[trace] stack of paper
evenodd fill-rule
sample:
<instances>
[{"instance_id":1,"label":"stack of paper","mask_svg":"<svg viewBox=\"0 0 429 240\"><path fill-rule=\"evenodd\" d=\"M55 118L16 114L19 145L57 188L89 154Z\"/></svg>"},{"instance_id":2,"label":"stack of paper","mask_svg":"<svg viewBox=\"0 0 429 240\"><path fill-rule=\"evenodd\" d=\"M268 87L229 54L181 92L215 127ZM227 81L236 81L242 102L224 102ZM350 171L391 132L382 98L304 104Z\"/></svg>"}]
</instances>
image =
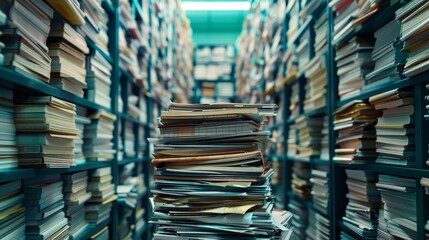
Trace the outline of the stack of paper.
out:
<instances>
[{"instance_id":1,"label":"stack of paper","mask_svg":"<svg viewBox=\"0 0 429 240\"><path fill-rule=\"evenodd\" d=\"M128 102L128 115L132 117L132 118L139 119L140 114L140 110L138 106L137 106L139 98L135 95L133 94L131 89L129 89Z\"/></svg>"},{"instance_id":2,"label":"stack of paper","mask_svg":"<svg viewBox=\"0 0 429 240\"><path fill-rule=\"evenodd\" d=\"M336 54L335 58L338 78L339 78L338 93L341 99L353 96L358 94L365 83L364 76L373 69L373 63L371 55L373 48L373 41L367 39L355 37L348 42L337 46L336 49Z\"/></svg>"},{"instance_id":3,"label":"stack of paper","mask_svg":"<svg viewBox=\"0 0 429 240\"><path fill-rule=\"evenodd\" d=\"M310 240L329 240L330 233L329 226L329 219L315 211L311 209L309 209L309 225L306 231L307 239Z\"/></svg>"},{"instance_id":4,"label":"stack of paper","mask_svg":"<svg viewBox=\"0 0 429 240\"><path fill-rule=\"evenodd\" d=\"M382 239L417 239L417 222L416 199L416 180L393 176L385 175L379 175L379 181L376 185L381 192L382 200L384 204L384 208L379 217L378 237Z\"/></svg>"},{"instance_id":5,"label":"stack of paper","mask_svg":"<svg viewBox=\"0 0 429 240\"><path fill-rule=\"evenodd\" d=\"M227 102L229 102L228 99L234 97L234 82L224 82L222 83L218 83L217 86L217 90L219 98L221 98L227 100ZM221 101L219 102L223 102L225 101Z\"/></svg>"},{"instance_id":6,"label":"stack of paper","mask_svg":"<svg viewBox=\"0 0 429 240\"><path fill-rule=\"evenodd\" d=\"M309 45L310 47L309 41L310 35L310 31L307 27L307 30L300 36L300 40L299 43L296 48L296 53L298 60L298 65L300 74L301 73L305 73L310 65L309 64L310 60Z\"/></svg>"},{"instance_id":7,"label":"stack of paper","mask_svg":"<svg viewBox=\"0 0 429 240\"><path fill-rule=\"evenodd\" d=\"M290 117L293 117L291 118L298 116L300 113L300 101L299 94L300 96L299 83L297 82L291 86L290 104L289 108L290 112Z\"/></svg>"},{"instance_id":8,"label":"stack of paper","mask_svg":"<svg viewBox=\"0 0 429 240\"><path fill-rule=\"evenodd\" d=\"M325 214L326 217L329 213L328 211L329 195L329 170L328 165L322 165L316 167L311 170L311 176L310 180L312 184L311 191L313 198L313 205L315 209L319 212Z\"/></svg>"},{"instance_id":9,"label":"stack of paper","mask_svg":"<svg viewBox=\"0 0 429 240\"><path fill-rule=\"evenodd\" d=\"M14 93L12 90L4 88L0 88L0 110L1 108L0 117L0 128L2 129L0 135L0 169L10 168L14 168L18 166L18 152L15 133L16 131L14 120L14 103L13 101L14 97Z\"/></svg>"},{"instance_id":10,"label":"stack of paper","mask_svg":"<svg viewBox=\"0 0 429 240\"><path fill-rule=\"evenodd\" d=\"M63 181L55 179L54 182L52 178L48 183L38 183L34 185L25 186L25 191L26 223L26 239L68 239L69 235L69 229L68 220L64 213L64 204L62 191ZM44 178L39 181L46 181ZM36 180L32 179L33 183Z\"/></svg>"},{"instance_id":11,"label":"stack of paper","mask_svg":"<svg viewBox=\"0 0 429 240\"><path fill-rule=\"evenodd\" d=\"M328 161L330 160L329 137L329 116L325 115L323 119L323 127L322 134L321 149L320 160Z\"/></svg>"},{"instance_id":12,"label":"stack of paper","mask_svg":"<svg viewBox=\"0 0 429 240\"><path fill-rule=\"evenodd\" d=\"M135 157L136 153L135 148L135 142L134 127L133 123L129 122L126 122L125 125L125 135L124 150L125 156L131 158L131 157Z\"/></svg>"},{"instance_id":13,"label":"stack of paper","mask_svg":"<svg viewBox=\"0 0 429 240\"><path fill-rule=\"evenodd\" d=\"M374 33L376 39L373 52L372 53L372 58L374 62L374 71L370 72L365 76L367 83L371 83L382 80L386 79L386 81L392 81L401 79L402 75L402 71L405 63L406 57L406 53L402 51L403 46L403 42L399 40L400 34L400 25L395 19L390 22L382 27Z\"/></svg>"},{"instance_id":14,"label":"stack of paper","mask_svg":"<svg viewBox=\"0 0 429 240\"><path fill-rule=\"evenodd\" d=\"M154 235L154 239L163 239L178 236L185 238L202 238L212 234L224 239L245 239L249 238L268 239L276 238L289 239L292 232L285 226L291 217L291 213L273 211L273 203L271 197L270 179L272 171L263 154L267 148L269 132L261 131L266 115L274 115L275 105L216 104L214 105L172 104L171 109L162 112L160 122L161 138L151 140L155 147L155 159L151 162L156 168L154 172L155 187L152 191L154 198L154 216L152 223L158 225L158 230Z\"/></svg>"},{"instance_id":15,"label":"stack of paper","mask_svg":"<svg viewBox=\"0 0 429 240\"><path fill-rule=\"evenodd\" d=\"M104 9L101 5L103 1L85 0L80 1L82 11L85 13L85 24L77 29L80 34L95 43L103 50L105 54L109 55L108 46L108 41L109 39L107 33L108 28L107 25L109 19L108 15Z\"/></svg>"},{"instance_id":16,"label":"stack of paper","mask_svg":"<svg viewBox=\"0 0 429 240\"><path fill-rule=\"evenodd\" d=\"M90 176L87 189L88 192L91 192L92 196L86 203L86 220L91 224L99 224L109 219L112 205L112 202L118 198L115 194L115 187L112 182L111 167L103 167L95 170Z\"/></svg>"},{"instance_id":17,"label":"stack of paper","mask_svg":"<svg viewBox=\"0 0 429 240\"><path fill-rule=\"evenodd\" d=\"M414 76L429 70L429 46L427 43L428 28L429 18L427 18L429 10L429 3L424 0L414 0L400 9L396 13L396 20L401 21L401 36L400 40L404 42L404 46L403 50L408 53L408 58L404 70L404 74L408 77Z\"/></svg>"},{"instance_id":18,"label":"stack of paper","mask_svg":"<svg viewBox=\"0 0 429 240\"><path fill-rule=\"evenodd\" d=\"M334 161L340 161L346 163L369 163L377 157L376 148L376 136L374 126L380 113L371 104L361 101L355 100L337 109L335 113L334 130L339 133L336 142L337 146L335 152Z\"/></svg>"},{"instance_id":19,"label":"stack of paper","mask_svg":"<svg viewBox=\"0 0 429 240\"><path fill-rule=\"evenodd\" d=\"M287 153L286 153L289 158L296 158L296 157L298 153L298 133L299 135L298 129L296 124L291 124L289 128L287 143L288 146Z\"/></svg>"},{"instance_id":20,"label":"stack of paper","mask_svg":"<svg viewBox=\"0 0 429 240\"><path fill-rule=\"evenodd\" d=\"M303 160L310 161L311 158L318 158L320 155L321 143L322 139L323 121L323 117L301 117L296 120L295 125L298 131L298 147L297 158Z\"/></svg>"},{"instance_id":21,"label":"stack of paper","mask_svg":"<svg viewBox=\"0 0 429 240\"><path fill-rule=\"evenodd\" d=\"M52 8L42 0L19 0L15 1L1 1L0 6L2 10L9 9L8 16L8 23L1 29L0 41L4 43L5 47L2 51L4 58L4 65L12 68L21 70L30 74L44 81L48 82L51 74L51 60L48 54L48 49L46 45L47 39L50 29L51 22L54 12Z\"/></svg>"},{"instance_id":22,"label":"stack of paper","mask_svg":"<svg viewBox=\"0 0 429 240\"><path fill-rule=\"evenodd\" d=\"M101 230L89 238L91 240L108 240L109 238L109 227L107 226L105 227Z\"/></svg>"},{"instance_id":23,"label":"stack of paper","mask_svg":"<svg viewBox=\"0 0 429 240\"><path fill-rule=\"evenodd\" d=\"M78 129L79 133L79 138L74 141L74 159L76 163L77 164L82 163L86 161L85 157L83 153L84 137L84 130L88 124L92 123L90 119L86 117L87 115L87 109L83 107L77 106L76 107L76 112L77 114L75 120L76 128Z\"/></svg>"},{"instance_id":24,"label":"stack of paper","mask_svg":"<svg viewBox=\"0 0 429 240\"><path fill-rule=\"evenodd\" d=\"M70 227L69 231L70 235L70 239L79 239L79 238L88 226L88 223L85 218L85 204L92 196L90 192L87 192L88 180L88 176L86 171L62 175L63 183L63 192L65 204L64 210L65 214L68 219L68 224Z\"/></svg>"},{"instance_id":25,"label":"stack of paper","mask_svg":"<svg viewBox=\"0 0 429 240\"><path fill-rule=\"evenodd\" d=\"M307 238L306 234L306 230L308 226L309 222L309 210L306 205L305 203L306 202L301 199L291 198L288 205L288 209L293 215L292 222L291 226L293 227L293 235L292 239L297 240L303 240Z\"/></svg>"},{"instance_id":26,"label":"stack of paper","mask_svg":"<svg viewBox=\"0 0 429 240\"><path fill-rule=\"evenodd\" d=\"M15 120L17 135L17 142L19 153L19 166L27 167L67 168L74 165L74 140L79 138L79 133L75 123L76 109L75 105L51 96L36 96L32 97L18 98L15 107Z\"/></svg>"},{"instance_id":27,"label":"stack of paper","mask_svg":"<svg viewBox=\"0 0 429 240\"><path fill-rule=\"evenodd\" d=\"M288 27L287 35L287 39L294 39L297 34L298 34L299 22L299 12L300 6L299 1L295 0L291 0L293 1L288 1L287 7L287 11L289 11L289 15L290 17Z\"/></svg>"},{"instance_id":28,"label":"stack of paper","mask_svg":"<svg viewBox=\"0 0 429 240\"><path fill-rule=\"evenodd\" d=\"M98 50L92 52L87 58L87 73L86 77L87 87L86 98L91 101L106 107L110 109L111 103L110 92L111 78L110 80L112 67L110 63L102 56Z\"/></svg>"},{"instance_id":29,"label":"stack of paper","mask_svg":"<svg viewBox=\"0 0 429 240\"><path fill-rule=\"evenodd\" d=\"M289 203L288 208L294 215L292 222L292 226L294 227L294 234L295 238L298 237L297 239L305 239L306 235L306 229L308 225L308 209L305 203L311 198L311 186L310 179L311 173L309 164L306 163L294 162L293 168L291 188L293 193L293 197Z\"/></svg>"},{"instance_id":30,"label":"stack of paper","mask_svg":"<svg viewBox=\"0 0 429 240\"><path fill-rule=\"evenodd\" d=\"M113 149L113 145L112 141L113 137L114 121L115 123L116 117L112 114L104 111L100 111L96 113L89 116L91 123L85 127L84 136L84 143L85 143L83 151L87 161L109 161L113 159L115 150Z\"/></svg>"},{"instance_id":31,"label":"stack of paper","mask_svg":"<svg viewBox=\"0 0 429 240\"><path fill-rule=\"evenodd\" d=\"M376 161L378 163L415 167L415 145L414 141L415 137L414 112L414 100L413 91L395 89L391 91L374 96L370 98L370 102L374 105L376 109L382 111L382 116L378 120L376 127L377 139L377 149L378 157Z\"/></svg>"},{"instance_id":32,"label":"stack of paper","mask_svg":"<svg viewBox=\"0 0 429 240\"><path fill-rule=\"evenodd\" d=\"M52 60L51 65L51 76L50 83L64 90L79 96L83 97L84 93L83 91L87 86L86 82L85 55L89 53L89 50L83 37L67 23L59 21L54 21L51 26L51 29L48 40L49 54Z\"/></svg>"},{"instance_id":33,"label":"stack of paper","mask_svg":"<svg viewBox=\"0 0 429 240\"><path fill-rule=\"evenodd\" d=\"M316 22L314 27L315 29L315 38L314 47L316 54L317 55L321 56L325 54L328 48L328 41L327 43L328 37L328 24L327 13L324 13Z\"/></svg>"},{"instance_id":34,"label":"stack of paper","mask_svg":"<svg viewBox=\"0 0 429 240\"><path fill-rule=\"evenodd\" d=\"M1 214L0 225L0 239L25 239L25 227L26 229L25 219L24 195L21 188L21 181L17 181L9 182L0 184L0 192L2 193L0 199L0 210Z\"/></svg>"},{"instance_id":35,"label":"stack of paper","mask_svg":"<svg viewBox=\"0 0 429 240\"><path fill-rule=\"evenodd\" d=\"M327 82L327 75L324 55L316 55L311 61L308 70L304 72L307 79L305 89L304 112L310 112L314 110L319 109L326 106Z\"/></svg>"},{"instance_id":36,"label":"stack of paper","mask_svg":"<svg viewBox=\"0 0 429 240\"><path fill-rule=\"evenodd\" d=\"M343 218L343 223L344 227L365 239L376 239L377 235L377 223L378 213L381 206L381 199L380 192L377 190L376 183L378 179L376 173L357 170L346 169L347 178L346 182L347 184L348 192L346 196L349 199L346 207L345 215Z\"/></svg>"}]
</instances>

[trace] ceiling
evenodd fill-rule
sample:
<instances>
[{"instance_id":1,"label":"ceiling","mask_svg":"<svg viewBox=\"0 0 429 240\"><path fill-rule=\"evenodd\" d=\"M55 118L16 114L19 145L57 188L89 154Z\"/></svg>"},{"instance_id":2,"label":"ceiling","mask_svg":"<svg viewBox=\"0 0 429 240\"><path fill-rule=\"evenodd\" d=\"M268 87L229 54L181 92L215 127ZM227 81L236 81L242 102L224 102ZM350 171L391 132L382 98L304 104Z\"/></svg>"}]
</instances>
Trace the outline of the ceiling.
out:
<instances>
[{"instance_id":1,"label":"ceiling","mask_svg":"<svg viewBox=\"0 0 429 240\"><path fill-rule=\"evenodd\" d=\"M230 44L235 43L236 38L238 37L241 32L244 19L248 11L233 11L186 11L186 14L190 20L193 33L193 40L196 45L207 44ZM196 2L202 0L185 0L191 2ZM228 0L220 0L218 1L227 2ZM243 1L241 0L230 0L228 1L239 1ZM211 1L209 0L203 0L206 1Z\"/></svg>"}]
</instances>

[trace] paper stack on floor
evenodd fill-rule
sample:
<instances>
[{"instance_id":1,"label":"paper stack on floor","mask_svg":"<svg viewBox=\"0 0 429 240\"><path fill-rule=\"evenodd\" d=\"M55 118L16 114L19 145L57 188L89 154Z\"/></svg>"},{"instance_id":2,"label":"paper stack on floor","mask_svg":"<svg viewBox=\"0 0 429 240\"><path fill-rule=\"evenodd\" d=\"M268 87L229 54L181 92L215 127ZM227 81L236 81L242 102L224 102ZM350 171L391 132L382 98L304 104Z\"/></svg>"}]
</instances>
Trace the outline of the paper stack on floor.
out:
<instances>
[{"instance_id":1,"label":"paper stack on floor","mask_svg":"<svg viewBox=\"0 0 429 240\"><path fill-rule=\"evenodd\" d=\"M275 105L216 104L212 105L173 104L170 108L176 109L162 112L160 121L161 139L150 139L155 146L154 159L151 163L156 167L154 175L155 186L152 192L154 196L154 217L152 221L158 228L154 235L154 239L174 238L179 239L289 239L293 232L287 227L292 215L288 212L274 211L270 183L272 172L269 163L265 161L264 152L270 142L268 132L261 131L266 115L275 115Z\"/></svg>"}]
</instances>

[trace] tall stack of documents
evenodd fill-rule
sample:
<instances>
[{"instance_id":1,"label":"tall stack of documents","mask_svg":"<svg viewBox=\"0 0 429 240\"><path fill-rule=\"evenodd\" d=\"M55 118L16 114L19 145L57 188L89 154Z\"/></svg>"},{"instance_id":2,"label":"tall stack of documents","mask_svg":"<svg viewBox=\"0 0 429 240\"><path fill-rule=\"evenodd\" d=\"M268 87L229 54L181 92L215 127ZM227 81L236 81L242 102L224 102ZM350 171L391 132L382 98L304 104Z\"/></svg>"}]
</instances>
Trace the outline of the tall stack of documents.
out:
<instances>
[{"instance_id":1,"label":"tall stack of documents","mask_svg":"<svg viewBox=\"0 0 429 240\"><path fill-rule=\"evenodd\" d=\"M16 140L16 129L14 121L14 93L12 90L4 88L0 88L0 127L2 130L0 134L0 169L10 168L14 168L18 166L18 152Z\"/></svg>"},{"instance_id":2,"label":"tall stack of documents","mask_svg":"<svg viewBox=\"0 0 429 240\"><path fill-rule=\"evenodd\" d=\"M48 48L46 45L51 23L54 13L53 9L42 0L18 0L14 1L1 1L0 4L1 9L10 9L7 14L8 20L7 24L1 28L0 41L4 43L5 47L2 51L4 58L4 65L16 69L26 72L44 81L49 82L51 71L51 59L48 54Z\"/></svg>"},{"instance_id":3,"label":"tall stack of documents","mask_svg":"<svg viewBox=\"0 0 429 240\"><path fill-rule=\"evenodd\" d=\"M376 136L374 126L376 124L377 118L380 114L371 104L362 101L356 100L337 109L335 113L334 130L338 132L338 136L336 140L337 148L336 146L334 160L346 163L368 163L376 159L377 155L376 148Z\"/></svg>"},{"instance_id":4,"label":"tall stack of documents","mask_svg":"<svg viewBox=\"0 0 429 240\"><path fill-rule=\"evenodd\" d=\"M135 157L136 153L135 148L135 142L134 127L133 123L129 122L126 122L125 125L125 129L122 130L125 131L124 151L124 152L127 157Z\"/></svg>"},{"instance_id":5,"label":"tall stack of documents","mask_svg":"<svg viewBox=\"0 0 429 240\"><path fill-rule=\"evenodd\" d=\"M89 54L89 50L83 37L73 29L73 27L67 23L60 21L54 21L51 25L51 29L48 40L49 54L52 60L51 65L51 76L50 83L64 90L79 96L83 97L84 94L83 89L87 89L86 79L85 58L86 58L85 54Z\"/></svg>"},{"instance_id":6,"label":"tall stack of documents","mask_svg":"<svg viewBox=\"0 0 429 240\"><path fill-rule=\"evenodd\" d=\"M304 72L307 79L305 89L304 112L309 112L326 106L327 82L327 75L324 56L322 55L316 55L311 61L308 70Z\"/></svg>"},{"instance_id":7,"label":"tall stack of documents","mask_svg":"<svg viewBox=\"0 0 429 240\"><path fill-rule=\"evenodd\" d=\"M414 112L414 100L413 91L396 89L371 97L370 102L374 105L376 109L382 111L382 116L379 117L376 126L375 125L377 136L377 149L378 157L376 162L380 163L396 165L414 167L415 165L415 145L414 141L415 137Z\"/></svg>"},{"instance_id":8,"label":"tall stack of documents","mask_svg":"<svg viewBox=\"0 0 429 240\"><path fill-rule=\"evenodd\" d=\"M347 178L346 182L347 184L348 192L346 196L348 200L344 217L343 218L343 223L344 227L365 239L376 239L377 235L378 212L381 207L381 200L380 191L377 190L376 183L378 178L376 173L357 170L346 169Z\"/></svg>"},{"instance_id":9,"label":"tall stack of documents","mask_svg":"<svg viewBox=\"0 0 429 240\"><path fill-rule=\"evenodd\" d=\"M330 233L329 226L329 219L315 211L316 210L309 209L309 225L306 231L307 239L312 240L329 240Z\"/></svg>"},{"instance_id":10,"label":"tall stack of documents","mask_svg":"<svg viewBox=\"0 0 429 240\"><path fill-rule=\"evenodd\" d=\"M429 18L427 18L429 10L429 3L424 0L414 0L403 7L396 12L396 20L401 21L401 36L400 40L404 42L404 46L403 50L407 52L408 56L404 71L404 75L408 77L414 76L429 70L429 44L427 44L427 39L429 28Z\"/></svg>"},{"instance_id":11,"label":"tall stack of documents","mask_svg":"<svg viewBox=\"0 0 429 240\"><path fill-rule=\"evenodd\" d=\"M75 120L76 127L79 131L79 138L75 140L74 145L74 159L76 163L77 164L82 163L86 161L85 157L83 153L84 137L84 131L87 125L91 123L90 119L86 117L87 115L87 109L83 107L79 106L76 106L76 112L77 114Z\"/></svg>"},{"instance_id":12,"label":"tall stack of documents","mask_svg":"<svg viewBox=\"0 0 429 240\"><path fill-rule=\"evenodd\" d=\"M25 186L25 195L26 219L26 239L67 239L69 236L69 229L68 220L65 216L64 211L64 203L62 191L63 184L58 175L58 179L42 179L36 180L37 184L33 178L31 181L33 185Z\"/></svg>"},{"instance_id":13,"label":"tall stack of documents","mask_svg":"<svg viewBox=\"0 0 429 240\"><path fill-rule=\"evenodd\" d=\"M110 109L111 105L110 91L111 81L111 73L112 67L110 63L104 58L98 50L96 51L92 51L87 57L86 63L87 61L86 77L87 87L86 98L91 101L106 107Z\"/></svg>"},{"instance_id":14,"label":"tall stack of documents","mask_svg":"<svg viewBox=\"0 0 429 240\"><path fill-rule=\"evenodd\" d=\"M85 13L85 24L77 29L80 34L93 42L97 44L97 45L105 54L109 55L108 46L108 41L109 39L107 33L107 25L109 18L105 10L101 5L103 1L85 0L80 1L82 11Z\"/></svg>"},{"instance_id":15,"label":"tall stack of documents","mask_svg":"<svg viewBox=\"0 0 429 240\"><path fill-rule=\"evenodd\" d=\"M163 239L178 236L185 238L199 238L216 235L218 239L243 239L247 238L270 239L288 239L293 232L286 227L291 217L290 212L274 211L270 186L271 169L263 155L270 142L268 137L270 133L262 130L266 116L275 114L275 105L217 104L179 104L173 103L168 111L162 111L160 122L161 138L151 140L155 147L154 159L151 163L155 166L154 177L155 186L152 192L154 196L154 217L152 222L158 226L154 239Z\"/></svg>"},{"instance_id":16,"label":"tall stack of documents","mask_svg":"<svg viewBox=\"0 0 429 240\"><path fill-rule=\"evenodd\" d=\"M311 192L313 199L313 207L326 216L330 213L328 212L329 196L329 170L328 165L321 165L315 167L311 169L311 176L310 181L312 184L311 188Z\"/></svg>"},{"instance_id":17,"label":"tall stack of documents","mask_svg":"<svg viewBox=\"0 0 429 240\"><path fill-rule=\"evenodd\" d=\"M290 117L295 117L299 115L300 113L300 101L299 94L300 96L299 83L297 82L293 84L292 83L291 89L290 104L289 109L290 113Z\"/></svg>"},{"instance_id":18,"label":"tall stack of documents","mask_svg":"<svg viewBox=\"0 0 429 240\"><path fill-rule=\"evenodd\" d=\"M87 161L109 161L113 159L115 150L113 148L113 142L112 144L113 135L114 123L116 119L115 115L105 111L99 111L89 116L91 123L86 126L84 133L84 147L83 151Z\"/></svg>"},{"instance_id":19,"label":"tall stack of documents","mask_svg":"<svg viewBox=\"0 0 429 240\"><path fill-rule=\"evenodd\" d=\"M86 171L85 171L62 175L63 183L63 192L65 204L64 212L68 220L70 239L79 239L79 238L88 226L88 223L85 218L85 203L91 198L92 194L87 191L88 181L88 175Z\"/></svg>"},{"instance_id":20,"label":"tall stack of documents","mask_svg":"<svg viewBox=\"0 0 429 240\"><path fill-rule=\"evenodd\" d=\"M321 149L320 160L329 161L330 157L329 148L329 117L327 114L323 119L323 127L322 134Z\"/></svg>"},{"instance_id":21,"label":"tall stack of documents","mask_svg":"<svg viewBox=\"0 0 429 240\"><path fill-rule=\"evenodd\" d=\"M305 202L311 198L311 190L310 175L311 177L310 167L308 163L295 162L293 166L292 182L291 185L293 196L289 202L288 209L294 214L292 222L292 226L294 227L294 235L293 239L306 239L306 230L308 226L309 222L308 208Z\"/></svg>"},{"instance_id":22,"label":"tall stack of documents","mask_svg":"<svg viewBox=\"0 0 429 240\"><path fill-rule=\"evenodd\" d=\"M86 220L91 224L99 224L109 219L112 205L112 202L118 198L115 194L114 184L112 182L111 167L105 167L97 169L90 175L87 190L89 192L91 192L91 197L86 203L86 214L85 212Z\"/></svg>"},{"instance_id":23,"label":"tall stack of documents","mask_svg":"<svg viewBox=\"0 0 429 240\"><path fill-rule=\"evenodd\" d=\"M17 99L15 107L15 119L17 135L17 142L19 153L19 166L26 167L67 168L74 165L74 140L79 138L79 133L75 123L76 109L75 105L51 96L34 96L32 97L21 97Z\"/></svg>"},{"instance_id":24,"label":"tall stack of documents","mask_svg":"<svg viewBox=\"0 0 429 240\"><path fill-rule=\"evenodd\" d=\"M416 199L416 180L394 176L384 175L379 175L379 181L376 185L381 192L382 200L384 204L384 208L382 213L379 217L379 225L378 236L382 239L391 239L395 238L400 239L417 239L417 222Z\"/></svg>"},{"instance_id":25,"label":"tall stack of documents","mask_svg":"<svg viewBox=\"0 0 429 240\"><path fill-rule=\"evenodd\" d=\"M294 39L297 34L298 34L299 22L299 10L300 6L299 1L295 0L291 0L293 1L288 1L287 7L287 11L289 11L289 16L291 16L289 20L287 35L287 38L290 39Z\"/></svg>"},{"instance_id":26,"label":"tall stack of documents","mask_svg":"<svg viewBox=\"0 0 429 240\"><path fill-rule=\"evenodd\" d=\"M340 99L351 97L357 95L365 84L364 76L368 73L373 70L374 63L373 63L371 55L374 44L372 40L364 38L354 37L349 41L336 47L336 54L335 58L337 70L338 82L338 92Z\"/></svg>"},{"instance_id":27,"label":"tall stack of documents","mask_svg":"<svg viewBox=\"0 0 429 240\"><path fill-rule=\"evenodd\" d=\"M296 53L298 61L299 72L301 73L305 73L309 66L310 58L309 49L309 45L310 31L308 27L307 30L300 36L300 40L299 43L296 48Z\"/></svg>"},{"instance_id":28,"label":"tall stack of documents","mask_svg":"<svg viewBox=\"0 0 429 240\"><path fill-rule=\"evenodd\" d=\"M287 142L288 146L287 156L291 158L296 158L298 151L298 137L299 131L298 133L297 123L296 125L295 123L290 125L290 129L289 129Z\"/></svg>"},{"instance_id":29,"label":"tall stack of documents","mask_svg":"<svg viewBox=\"0 0 429 240\"><path fill-rule=\"evenodd\" d=\"M0 199L0 210L1 214L0 225L0 239L25 239L25 227L26 229L25 219L24 194L22 190L21 181L17 180L18 181L9 182L0 184L0 192L2 193Z\"/></svg>"},{"instance_id":30,"label":"tall stack of documents","mask_svg":"<svg viewBox=\"0 0 429 240\"><path fill-rule=\"evenodd\" d=\"M323 118L319 117L301 117L296 120L296 125L298 129L298 148L297 159L303 160L310 161L311 158L319 157L320 153L322 137L323 122Z\"/></svg>"},{"instance_id":31,"label":"tall stack of documents","mask_svg":"<svg viewBox=\"0 0 429 240\"><path fill-rule=\"evenodd\" d=\"M374 47L372 54L372 58L374 62L374 70L366 75L367 84L382 80L389 81L393 81L401 79L402 75L402 71L404 67L406 56L405 52L401 51L403 47L403 42L399 40L400 34L400 25L395 19L390 22L382 27L374 33L376 39Z\"/></svg>"}]
</instances>

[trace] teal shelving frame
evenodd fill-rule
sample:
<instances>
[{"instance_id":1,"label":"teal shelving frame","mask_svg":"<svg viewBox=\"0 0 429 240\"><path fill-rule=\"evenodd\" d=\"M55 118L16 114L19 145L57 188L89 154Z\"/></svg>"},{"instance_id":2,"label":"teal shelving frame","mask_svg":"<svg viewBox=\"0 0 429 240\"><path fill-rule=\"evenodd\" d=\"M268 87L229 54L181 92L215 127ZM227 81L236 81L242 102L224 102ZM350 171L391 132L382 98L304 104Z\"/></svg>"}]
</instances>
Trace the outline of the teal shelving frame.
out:
<instances>
[{"instance_id":1,"label":"teal shelving frame","mask_svg":"<svg viewBox=\"0 0 429 240\"><path fill-rule=\"evenodd\" d=\"M418 182L423 177L429 177L429 166L425 164L429 157L428 151L429 137L429 124L424 117L427 112L426 105L424 98L428 93L426 86L429 82L429 71L411 78L405 78L394 82L382 83L375 85L368 85L357 95L346 99L340 100L338 96L338 78L336 73L335 50L336 44L333 40L334 24L334 12L328 4L330 0L322 0L322 5L309 16L306 21L300 23L297 35L292 39L287 38L286 30L283 35L285 52L291 44L299 44L300 38L306 30L310 30L309 52L310 58L314 57L314 33L312 28L318 16L327 12L328 20L328 48L325 54L328 78L326 100L327 106L305 113L303 111L305 76L301 74L294 80L286 84L281 91L274 93L269 101L275 100L284 107L284 112L282 116L278 116L279 122L270 127L270 129L283 129L283 139L284 145L282 150L284 154L270 154L268 158L275 158L282 162L279 172L283 175L281 184L274 187L278 199L287 210L289 199L294 197L291 190L292 167L295 162L308 162L311 169L316 165L324 165L329 167L329 196L328 215L321 213L314 208L310 199L305 205L330 219L330 239L340 239L341 230L357 239L363 239L343 227L342 220L347 202L346 196L347 190L345 169L354 169L415 179L417 180L416 200L417 212L417 224L418 240L426 239L425 234L425 225L429 217L429 197L425 193L425 189ZM336 109L354 100L367 100L369 97L398 88L410 88L414 90L415 125L416 131L415 137L416 149L416 166L412 168L372 163L368 164L346 164L333 161L336 146L335 142L336 136L334 129L334 114ZM323 161L319 159L312 159L308 161L287 156L288 149L287 142L289 134L290 125L294 123L297 118L304 116L328 116L329 122L329 150L330 156L329 161ZM372 36L373 32L394 19L396 10L405 4L405 1L386 1L371 19L355 29L355 34L361 36ZM300 114L296 117L292 117L289 110L292 84L299 83L300 92L299 96L300 108ZM287 30L291 12L289 8L285 13L285 22L283 28ZM354 34L343 37L342 41L350 39ZM301 4L302 0L296 0L296 4ZM285 0L287 4L291 0ZM280 95L282 100L278 102ZM287 75L286 70L283 76Z\"/></svg>"},{"instance_id":2,"label":"teal shelving frame","mask_svg":"<svg viewBox=\"0 0 429 240\"><path fill-rule=\"evenodd\" d=\"M109 45L108 43L109 54L105 53L92 39L86 39L89 48L100 52L103 57L112 65L111 78L111 105L110 109L83 98L50 85L23 71L0 66L0 86L11 89L21 94L50 95L85 108L89 111L103 110L114 114L117 118L114 124L113 143L115 149L114 160L107 162L87 162L65 169L36 169L30 168L0 169L0 183L16 180L30 179L50 175L92 170L104 167L111 167L115 190L119 184L119 174L123 166L130 163L141 164L145 190L141 199L143 208L145 209L144 218L145 223L142 229L134 232L134 239L151 239L152 232L149 222L151 215L151 205L149 200L151 184L151 155L148 138L152 137L154 119L153 112L154 108L162 109L164 107L159 100L154 98L150 93L152 89L151 82L151 60L149 56L148 69L148 90L138 84L129 72L119 66L119 29L124 27L120 19L120 0L103 0L102 5L109 18L108 29ZM85 232L79 239L87 239L109 225L109 239L118 240L118 226L122 204L118 201L114 201L109 221L87 228ZM133 125L134 134L135 156L125 156L121 161L118 156L119 138L125 139L125 134L119 134L118 128L120 124L124 125L128 123ZM140 98L145 98L145 107L147 116L146 121L134 118L127 113L128 101L128 88ZM130 0L133 17L143 19L143 4L141 0ZM122 98L125 107L122 112L118 108L118 95ZM144 137L144 152L139 154L142 136ZM150 2L149 17L152 10L152 2ZM134 176L139 173L136 165ZM148 38L151 44L151 33Z\"/></svg>"}]
</instances>

